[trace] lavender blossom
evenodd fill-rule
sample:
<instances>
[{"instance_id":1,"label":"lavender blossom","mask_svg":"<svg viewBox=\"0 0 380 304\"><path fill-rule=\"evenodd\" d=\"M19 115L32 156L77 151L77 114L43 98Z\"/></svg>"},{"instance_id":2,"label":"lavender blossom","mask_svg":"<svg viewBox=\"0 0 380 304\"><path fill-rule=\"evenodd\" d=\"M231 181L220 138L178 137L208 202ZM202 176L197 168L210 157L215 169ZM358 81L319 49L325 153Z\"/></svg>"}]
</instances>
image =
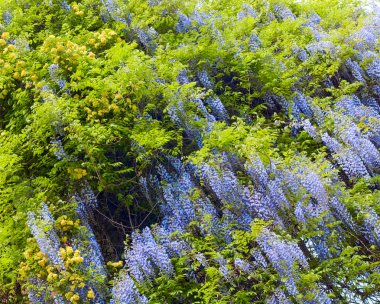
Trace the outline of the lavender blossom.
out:
<instances>
[{"instance_id":1,"label":"lavender blossom","mask_svg":"<svg viewBox=\"0 0 380 304\"><path fill-rule=\"evenodd\" d=\"M61 267L61 269L65 269L63 261L59 253L60 243L59 238L54 229L54 225L55 223L52 215L48 209L47 205L43 203L40 211L40 215L36 217L35 212L28 212L28 218L27 222L30 230L36 240L40 250L44 253L48 255L50 261L55 265Z\"/></svg>"},{"instance_id":2,"label":"lavender blossom","mask_svg":"<svg viewBox=\"0 0 380 304\"><path fill-rule=\"evenodd\" d=\"M31 278L29 281L31 288L28 289L28 298L31 304L37 304L44 303L46 286L45 285L43 281L38 278Z\"/></svg>"},{"instance_id":3,"label":"lavender blossom","mask_svg":"<svg viewBox=\"0 0 380 304\"><path fill-rule=\"evenodd\" d=\"M187 17L187 16L180 12L179 15L179 19L177 24L176 25L176 31L179 33L184 33L188 32L191 27L192 23L191 24L191 19Z\"/></svg>"},{"instance_id":4,"label":"lavender blossom","mask_svg":"<svg viewBox=\"0 0 380 304\"><path fill-rule=\"evenodd\" d=\"M281 20L284 20L288 18L292 20L295 20L296 18L295 16L289 8L283 5L275 5L273 10L275 15Z\"/></svg>"},{"instance_id":5,"label":"lavender blossom","mask_svg":"<svg viewBox=\"0 0 380 304\"><path fill-rule=\"evenodd\" d=\"M352 230L355 231L357 230L356 226L350 214L345 206L335 197L334 197L330 200L329 204L333 214L335 218L339 220L348 227Z\"/></svg>"},{"instance_id":6,"label":"lavender blossom","mask_svg":"<svg viewBox=\"0 0 380 304\"><path fill-rule=\"evenodd\" d=\"M316 128L314 127L308 119L307 119L303 121L302 125L305 131L315 140L317 140L319 136L318 137L318 132Z\"/></svg>"},{"instance_id":7,"label":"lavender blossom","mask_svg":"<svg viewBox=\"0 0 380 304\"><path fill-rule=\"evenodd\" d=\"M368 207L366 207L363 211L364 214L363 225L362 229L368 241L374 244L380 245L380 218L377 214L372 208Z\"/></svg>"},{"instance_id":8,"label":"lavender blossom","mask_svg":"<svg viewBox=\"0 0 380 304\"><path fill-rule=\"evenodd\" d=\"M187 74L188 74L188 73L187 69L185 69L181 71L180 72L177 77L177 80L181 85L190 83L190 81Z\"/></svg>"},{"instance_id":9,"label":"lavender blossom","mask_svg":"<svg viewBox=\"0 0 380 304\"><path fill-rule=\"evenodd\" d=\"M253 266L249 263L239 258L236 258L234 262L235 267L236 267L242 271L248 274L249 274L254 270Z\"/></svg>"},{"instance_id":10,"label":"lavender blossom","mask_svg":"<svg viewBox=\"0 0 380 304\"><path fill-rule=\"evenodd\" d=\"M6 25L9 25L10 24L12 20L12 16L9 11L5 11L5 13L4 11L2 17L4 21L5 26Z\"/></svg>"},{"instance_id":11,"label":"lavender blossom","mask_svg":"<svg viewBox=\"0 0 380 304\"><path fill-rule=\"evenodd\" d=\"M314 114L310 106L308 101L304 95L300 92L297 92L296 96L294 98L293 96L293 101L299 110L305 115L309 117L312 117Z\"/></svg>"},{"instance_id":12,"label":"lavender blossom","mask_svg":"<svg viewBox=\"0 0 380 304\"><path fill-rule=\"evenodd\" d=\"M237 17L240 20L247 17L251 17L255 18L258 17L258 16L255 10L250 6L246 4L243 4L242 9L238 14Z\"/></svg>"},{"instance_id":13,"label":"lavender blossom","mask_svg":"<svg viewBox=\"0 0 380 304\"><path fill-rule=\"evenodd\" d=\"M318 53L323 53L321 54L328 53L334 53L335 49L335 48L334 44L328 41L318 41L320 42L311 43L306 46L306 49L310 55L314 55Z\"/></svg>"},{"instance_id":14,"label":"lavender blossom","mask_svg":"<svg viewBox=\"0 0 380 304\"><path fill-rule=\"evenodd\" d=\"M211 113L220 121L224 121L228 119L228 114L223 104L219 98L220 97L214 96L216 97L210 97L205 100L205 102L211 109Z\"/></svg>"},{"instance_id":15,"label":"lavender blossom","mask_svg":"<svg viewBox=\"0 0 380 304\"><path fill-rule=\"evenodd\" d=\"M131 278L128 273L122 272L117 279L114 284L111 291L112 295L112 299L110 303L113 304L129 304L134 303L139 304L148 303L148 299L144 296L140 294L136 287L134 282Z\"/></svg>"},{"instance_id":16,"label":"lavender blossom","mask_svg":"<svg viewBox=\"0 0 380 304\"><path fill-rule=\"evenodd\" d=\"M132 246L126 253L126 261L131 273L138 282L142 283L145 279L150 280L156 276L156 270L169 275L173 273L174 269L171 263L170 258L165 249L158 244L154 239L149 228L148 227L143 230L142 235L133 231L132 238Z\"/></svg>"},{"instance_id":17,"label":"lavender blossom","mask_svg":"<svg viewBox=\"0 0 380 304\"><path fill-rule=\"evenodd\" d=\"M66 0L64 0L60 2L60 4L61 8L67 11L71 10L71 8L69 4L68 4Z\"/></svg>"},{"instance_id":18,"label":"lavender blossom","mask_svg":"<svg viewBox=\"0 0 380 304\"><path fill-rule=\"evenodd\" d=\"M155 37L159 34L152 28L148 28L148 30L146 31L139 29L136 30L137 36L139 39L141 43L146 49L154 52L157 46L156 42L154 41Z\"/></svg>"},{"instance_id":19,"label":"lavender blossom","mask_svg":"<svg viewBox=\"0 0 380 304\"><path fill-rule=\"evenodd\" d=\"M307 60L308 59L308 55L306 51L303 49L302 49L298 51L297 55L298 59L302 61L303 62Z\"/></svg>"},{"instance_id":20,"label":"lavender blossom","mask_svg":"<svg viewBox=\"0 0 380 304\"><path fill-rule=\"evenodd\" d=\"M268 299L267 299L265 303L268 304L290 304L293 302L289 300L288 301L287 297L283 291L279 289L277 289L273 295Z\"/></svg>"},{"instance_id":21,"label":"lavender blossom","mask_svg":"<svg viewBox=\"0 0 380 304\"><path fill-rule=\"evenodd\" d=\"M204 87L205 88L209 90L210 89L213 87L208 74L206 70L202 70L198 72L197 75L200 82Z\"/></svg>"},{"instance_id":22,"label":"lavender blossom","mask_svg":"<svg viewBox=\"0 0 380 304\"><path fill-rule=\"evenodd\" d=\"M58 160L64 159L62 158L66 157L66 154L63 147L62 142L60 139L55 139L57 140L51 140L51 144L53 145L54 153Z\"/></svg>"},{"instance_id":23,"label":"lavender blossom","mask_svg":"<svg viewBox=\"0 0 380 304\"><path fill-rule=\"evenodd\" d=\"M254 51L258 49L261 45L261 41L259 37L255 34L252 34L249 40L248 46L249 44L249 49L250 51Z\"/></svg>"},{"instance_id":24,"label":"lavender blossom","mask_svg":"<svg viewBox=\"0 0 380 304\"><path fill-rule=\"evenodd\" d=\"M357 155L348 149L343 149L337 153L334 157L335 158L342 169L346 174L349 178L358 178L366 176L369 176L369 173L363 163Z\"/></svg>"},{"instance_id":25,"label":"lavender blossom","mask_svg":"<svg viewBox=\"0 0 380 304\"><path fill-rule=\"evenodd\" d=\"M380 59L376 59L371 62L366 69L366 71L368 75L372 80L376 81L380 81Z\"/></svg>"},{"instance_id":26,"label":"lavender blossom","mask_svg":"<svg viewBox=\"0 0 380 304\"><path fill-rule=\"evenodd\" d=\"M285 283L286 288L290 294L294 295L298 294L296 283L298 279L298 276L294 269L294 264L297 263L304 268L308 269L309 267L306 258L302 252L299 248L296 243L291 242L280 239L277 235L265 228L264 228L257 240L262 250L263 250L273 266L281 277L287 279Z\"/></svg>"},{"instance_id":27,"label":"lavender blossom","mask_svg":"<svg viewBox=\"0 0 380 304\"><path fill-rule=\"evenodd\" d=\"M347 67L350 71L355 79L360 82L365 83L365 79L363 78L364 72L357 62L351 60L353 59L349 58L346 61L346 65Z\"/></svg>"}]
</instances>

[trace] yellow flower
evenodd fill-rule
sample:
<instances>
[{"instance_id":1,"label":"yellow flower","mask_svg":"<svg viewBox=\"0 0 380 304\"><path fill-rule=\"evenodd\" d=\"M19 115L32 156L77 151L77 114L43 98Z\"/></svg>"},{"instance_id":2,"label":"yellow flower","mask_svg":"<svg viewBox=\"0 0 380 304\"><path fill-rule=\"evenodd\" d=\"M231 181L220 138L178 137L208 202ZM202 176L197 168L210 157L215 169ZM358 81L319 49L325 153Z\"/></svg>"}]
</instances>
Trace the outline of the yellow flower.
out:
<instances>
[{"instance_id":1,"label":"yellow flower","mask_svg":"<svg viewBox=\"0 0 380 304\"><path fill-rule=\"evenodd\" d=\"M57 51L64 51L65 49L65 47L61 44L60 43L57 47Z\"/></svg>"},{"instance_id":2,"label":"yellow flower","mask_svg":"<svg viewBox=\"0 0 380 304\"><path fill-rule=\"evenodd\" d=\"M13 53L12 52L9 56L9 58L14 60L15 59L17 58L17 54Z\"/></svg>"},{"instance_id":3,"label":"yellow flower","mask_svg":"<svg viewBox=\"0 0 380 304\"><path fill-rule=\"evenodd\" d=\"M65 249L61 247L60 249L59 247L59 251L63 259L64 258L66 257L66 250Z\"/></svg>"},{"instance_id":4,"label":"yellow flower","mask_svg":"<svg viewBox=\"0 0 380 304\"><path fill-rule=\"evenodd\" d=\"M57 278L59 276L57 274L53 273L49 273L49 275L47 277L47 281L50 282Z\"/></svg>"},{"instance_id":5,"label":"yellow flower","mask_svg":"<svg viewBox=\"0 0 380 304\"><path fill-rule=\"evenodd\" d=\"M94 299L95 297L94 291L91 289L90 289L87 294L87 298L90 299Z\"/></svg>"},{"instance_id":6,"label":"yellow flower","mask_svg":"<svg viewBox=\"0 0 380 304\"><path fill-rule=\"evenodd\" d=\"M71 246L67 246L66 249L66 251L68 255L72 255L73 253L73 248Z\"/></svg>"},{"instance_id":7,"label":"yellow flower","mask_svg":"<svg viewBox=\"0 0 380 304\"><path fill-rule=\"evenodd\" d=\"M20 62L19 60L16 64L16 67L20 68L18 67L24 67L25 66L25 62L20 60Z\"/></svg>"},{"instance_id":8,"label":"yellow flower","mask_svg":"<svg viewBox=\"0 0 380 304\"><path fill-rule=\"evenodd\" d=\"M39 266L44 267L46 265L46 261L47 260L43 259L39 261L38 264Z\"/></svg>"},{"instance_id":9,"label":"yellow flower","mask_svg":"<svg viewBox=\"0 0 380 304\"><path fill-rule=\"evenodd\" d=\"M75 257L71 260L74 262L78 264L82 263L83 261L83 257Z\"/></svg>"},{"instance_id":10,"label":"yellow flower","mask_svg":"<svg viewBox=\"0 0 380 304\"><path fill-rule=\"evenodd\" d=\"M0 46L3 46L7 44L5 40L4 39L0 39Z\"/></svg>"},{"instance_id":11,"label":"yellow flower","mask_svg":"<svg viewBox=\"0 0 380 304\"><path fill-rule=\"evenodd\" d=\"M25 250L24 255L26 258L30 258L32 253L32 249L28 248L30 249Z\"/></svg>"},{"instance_id":12,"label":"yellow flower","mask_svg":"<svg viewBox=\"0 0 380 304\"><path fill-rule=\"evenodd\" d=\"M72 297L74 293L72 292L68 292L65 294L65 298L68 300Z\"/></svg>"},{"instance_id":13,"label":"yellow flower","mask_svg":"<svg viewBox=\"0 0 380 304\"><path fill-rule=\"evenodd\" d=\"M80 298L78 294L74 294L70 299L71 302L74 303L78 301L79 301Z\"/></svg>"},{"instance_id":14,"label":"yellow flower","mask_svg":"<svg viewBox=\"0 0 380 304\"><path fill-rule=\"evenodd\" d=\"M6 40L7 39L9 38L10 34L9 32L3 32L1 36L1 38Z\"/></svg>"},{"instance_id":15,"label":"yellow flower","mask_svg":"<svg viewBox=\"0 0 380 304\"><path fill-rule=\"evenodd\" d=\"M114 266L117 267L122 267L123 265L123 261L121 260L119 261L114 263Z\"/></svg>"}]
</instances>

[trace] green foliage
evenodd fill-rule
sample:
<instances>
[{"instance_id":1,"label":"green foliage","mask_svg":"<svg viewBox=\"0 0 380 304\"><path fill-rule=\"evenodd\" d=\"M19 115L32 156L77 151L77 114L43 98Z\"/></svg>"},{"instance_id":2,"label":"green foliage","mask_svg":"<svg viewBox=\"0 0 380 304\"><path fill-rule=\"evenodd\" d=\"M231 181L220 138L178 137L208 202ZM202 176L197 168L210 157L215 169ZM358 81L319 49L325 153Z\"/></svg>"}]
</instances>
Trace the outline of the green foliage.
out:
<instances>
[{"instance_id":1,"label":"green foliage","mask_svg":"<svg viewBox=\"0 0 380 304\"><path fill-rule=\"evenodd\" d=\"M355 28L365 24L365 17L356 0L254 1L208 1L199 9L199 14L218 15L195 25L196 29L177 34L178 11L188 15L198 6L196 1L162 0L151 6L147 0L113 1L120 9L119 20L112 20L101 0L68 1L69 10L64 9L60 0L5 0L0 2L0 15L11 14L11 20L0 24L0 299L4 303L24 303L29 278L41 272L41 278L52 281L50 292L69 293L72 285L78 286L86 277L78 265L71 265L66 273L59 273L38 250L26 225L27 212L37 212L41 202L47 202L56 218L73 214L72 196L88 183L95 191L100 202L97 232L106 240L102 247L117 248L112 254L105 250L107 261L120 259L123 249L120 239L137 227L151 224L163 215L143 196L137 180L154 164L169 155L178 157L194 164L218 163L218 154L228 153L250 163L257 155L266 166L274 159L278 168L289 168L291 163L306 161L308 168L322 176L327 191L339 191L346 206L361 224L368 215L361 207L370 206L379 213L379 177L359 179L347 187L342 181L333 186L328 180L338 170L327 170L326 160L329 156L319 140L313 139L302 130L296 138L291 133L295 126L288 115L292 109L271 109L263 100L267 93L281 94L291 105L295 87L311 97L311 104L325 110L332 107L339 100L362 89L362 83L343 80L336 86L327 89L322 82L327 78L336 79L343 62L357 52L345 39ZM236 257L245 260L258 246L256 240L263 227L273 224L260 221L253 222L250 230L234 230L230 245L222 235L215 235L207 230L207 217L204 222L191 225L188 234L176 237L185 239L191 246L186 255L173 259L176 274L171 277L162 276L138 288L153 303L250 303L259 295L264 299L280 286L278 273L271 267L246 273L233 264ZM347 246L332 259L320 262L310 252L310 271L300 271L299 288L302 294L295 301L313 300L310 293L321 279L328 281L333 277L340 282L333 290L331 295L344 303L340 294L344 288L360 294L363 301L380 287L379 248L370 246L353 235L351 242L356 246ZM207 121L197 118L201 110L187 101L214 96L219 96L231 116L228 120L215 122L203 135L203 147L194 152L196 144L183 129L171 121L169 113L172 106L184 104L184 114L190 127L206 130ZM322 18L320 27L338 47L334 52L327 48L302 62L293 51L315 41L311 28L304 26L309 14L314 12ZM324 233L318 223L323 214L301 229L292 217L293 228L285 232L299 242ZM269 11L277 4L287 4L299 19L271 20ZM137 30L153 29L158 35L151 38L155 48L150 49L139 40ZM203 70L209 73L213 88L208 90L198 87L196 73ZM235 19L244 4L250 4L258 15ZM226 280L219 268L217 258L226 259L228 272L234 275L232 280ZM285 194L292 204L305 195L305 205L311 199L301 192ZM177 79L178 74L187 68L190 83L180 85ZM324 132L334 131L333 117L326 117L322 127ZM261 47L253 51L250 45L251 35L256 35L261 42ZM369 131L370 120L362 120L359 126L365 132ZM53 143L59 140L66 155L57 158L59 148ZM195 256L202 252L209 267L204 267ZM70 230L61 230L60 234L63 249L65 237L70 236ZM48 70L57 63L60 69L56 77ZM338 237L332 234L327 241L332 247ZM72 282L67 278L74 273L81 276ZM194 192L191 199L195 201L198 193ZM189 279L189 272L194 273L194 279ZM111 241L108 235L118 234Z\"/></svg>"}]
</instances>

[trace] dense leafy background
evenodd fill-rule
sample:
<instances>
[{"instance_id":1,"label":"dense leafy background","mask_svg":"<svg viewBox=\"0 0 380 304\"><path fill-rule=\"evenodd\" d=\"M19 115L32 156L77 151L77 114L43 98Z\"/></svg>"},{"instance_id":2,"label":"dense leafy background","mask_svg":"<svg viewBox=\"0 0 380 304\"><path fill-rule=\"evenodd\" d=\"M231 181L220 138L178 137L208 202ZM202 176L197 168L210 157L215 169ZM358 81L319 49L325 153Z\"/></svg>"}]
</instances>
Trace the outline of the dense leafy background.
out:
<instances>
[{"instance_id":1,"label":"dense leafy background","mask_svg":"<svg viewBox=\"0 0 380 304\"><path fill-rule=\"evenodd\" d=\"M380 207L379 203L380 141L380 15L377 11L364 12L362 2L351 0L259 1L97 0L3 0L0 4L0 296L2 303L209 303L374 303L380 302Z\"/></svg>"}]
</instances>

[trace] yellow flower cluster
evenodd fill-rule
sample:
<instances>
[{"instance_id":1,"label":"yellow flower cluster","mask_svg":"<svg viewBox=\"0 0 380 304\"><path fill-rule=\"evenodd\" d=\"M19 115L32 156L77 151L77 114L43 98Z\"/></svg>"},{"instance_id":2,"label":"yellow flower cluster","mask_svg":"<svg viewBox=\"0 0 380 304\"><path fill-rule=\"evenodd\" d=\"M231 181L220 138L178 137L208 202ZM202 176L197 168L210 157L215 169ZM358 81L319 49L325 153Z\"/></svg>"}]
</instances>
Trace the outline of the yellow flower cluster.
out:
<instances>
[{"instance_id":1,"label":"yellow flower cluster","mask_svg":"<svg viewBox=\"0 0 380 304\"><path fill-rule=\"evenodd\" d=\"M48 54L52 57L54 63L59 64L61 68L63 68L70 72L72 72L82 59L87 58L94 58L94 55L88 53L86 46L82 46L75 43L71 41L65 41L64 39L55 37L54 35L50 35L45 41L41 49L43 53L44 52Z\"/></svg>"},{"instance_id":2,"label":"yellow flower cluster","mask_svg":"<svg viewBox=\"0 0 380 304\"><path fill-rule=\"evenodd\" d=\"M59 250L62 258L63 258L64 262L66 268L70 268L71 266L76 265L83 263L83 258L80 254L80 252L79 250L75 250L75 252L71 246L67 246L66 248L62 248L62 246Z\"/></svg>"},{"instance_id":3,"label":"yellow flower cluster","mask_svg":"<svg viewBox=\"0 0 380 304\"><path fill-rule=\"evenodd\" d=\"M98 98L95 98L91 96L87 96L84 101L84 110L87 114L87 120L99 119L103 117L107 114L111 112L116 114L121 112L121 108L115 103L121 99L122 95L119 93L115 95L114 100L115 102L110 102L109 99L111 99L112 94L108 94L104 93L102 97Z\"/></svg>"},{"instance_id":4,"label":"yellow flower cluster","mask_svg":"<svg viewBox=\"0 0 380 304\"><path fill-rule=\"evenodd\" d=\"M87 175L87 171L85 169L77 168L68 168L67 170L69 174L70 174L72 178L77 179L78 179L78 180Z\"/></svg>"},{"instance_id":5,"label":"yellow flower cluster","mask_svg":"<svg viewBox=\"0 0 380 304\"><path fill-rule=\"evenodd\" d=\"M81 9L79 5L75 2L72 4L72 8L75 14L75 15L79 16L83 16L84 14L84 13Z\"/></svg>"},{"instance_id":6,"label":"yellow flower cluster","mask_svg":"<svg viewBox=\"0 0 380 304\"><path fill-rule=\"evenodd\" d=\"M109 261L107 264L107 266L114 268L121 268L123 265L123 261L121 260L117 262L113 262Z\"/></svg>"},{"instance_id":7,"label":"yellow flower cluster","mask_svg":"<svg viewBox=\"0 0 380 304\"><path fill-rule=\"evenodd\" d=\"M79 290L85 290L87 293L87 299L91 300L95 298L95 291L85 284L86 279L84 275L77 271L79 266L83 263L84 260L79 250L75 250L70 246L60 247L59 252L66 268L62 269L50 264L47 255L43 253L39 250L34 238L31 238L26 241L28 241L29 247L24 251L24 255L27 261L20 263L19 272L20 280L27 282L29 277L37 277L48 282L50 287L52 287L54 291L52 295L57 293L63 295L69 303L77 304L85 300L79 296ZM79 220L73 221L67 218L67 216L62 216L57 220L57 224L60 228L67 227L79 227Z\"/></svg>"},{"instance_id":8,"label":"yellow flower cluster","mask_svg":"<svg viewBox=\"0 0 380 304\"><path fill-rule=\"evenodd\" d=\"M90 38L88 42L90 46L96 49L99 49L105 46L115 42L119 42L123 40L119 37L118 37L116 32L112 30L108 29L106 29L101 32L97 32L93 33L93 38Z\"/></svg>"},{"instance_id":9,"label":"yellow flower cluster","mask_svg":"<svg viewBox=\"0 0 380 304\"><path fill-rule=\"evenodd\" d=\"M78 303L80 299L79 295L73 291L70 291L65 294L65 298L71 302L72 303ZM95 298L95 294L93 290L90 288L87 293L87 298L89 299L93 299Z\"/></svg>"},{"instance_id":10,"label":"yellow flower cluster","mask_svg":"<svg viewBox=\"0 0 380 304\"><path fill-rule=\"evenodd\" d=\"M57 223L56 226L58 230L65 231L70 231L74 229L79 229L80 227L80 220L78 219L74 221L69 219L68 218L65 214L57 219Z\"/></svg>"},{"instance_id":11,"label":"yellow flower cluster","mask_svg":"<svg viewBox=\"0 0 380 304\"><path fill-rule=\"evenodd\" d=\"M25 280L27 278L28 274L29 273L31 269L29 265L27 263L23 262L21 262L19 266L19 272L20 278L21 280Z\"/></svg>"},{"instance_id":12,"label":"yellow flower cluster","mask_svg":"<svg viewBox=\"0 0 380 304\"><path fill-rule=\"evenodd\" d=\"M16 80L20 80L29 74L25 68L26 63L24 62L26 61L18 60L18 55L16 47L12 44L9 44L7 41L10 36L10 32L3 32L0 37L0 64L2 71L2 75L10 77ZM4 99L8 94L12 86L11 82L6 82L2 84L2 89L0 93L0 99Z\"/></svg>"}]
</instances>

